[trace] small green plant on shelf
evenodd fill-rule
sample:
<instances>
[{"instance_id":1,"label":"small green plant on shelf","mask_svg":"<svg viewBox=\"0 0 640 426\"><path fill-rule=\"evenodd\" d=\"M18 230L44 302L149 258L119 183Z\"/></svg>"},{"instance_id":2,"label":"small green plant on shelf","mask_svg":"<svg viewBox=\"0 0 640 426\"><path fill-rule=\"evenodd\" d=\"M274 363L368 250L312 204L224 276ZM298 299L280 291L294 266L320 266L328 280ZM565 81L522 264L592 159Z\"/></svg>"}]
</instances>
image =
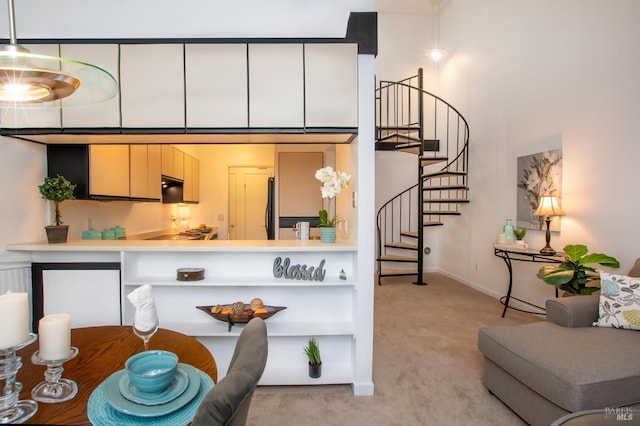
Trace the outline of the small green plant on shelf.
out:
<instances>
[{"instance_id":1,"label":"small green plant on shelf","mask_svg":"<svg viewBox=\"0 0 640 426\"><path fill-rule=\"evenodd\" d=\"M315 366L321 364L321 359L319 345L315 339L311 338L308 342L307 346L304 347L304 351L308 358L309 365Z\"/></svg>"},{"instance_id":2,"label":"small green plant on shelf","mask_svg":"<svg viewBox=\"0 0 640 426\"><path fill-rule=\"evenodd\" d=\"M523 240L527 232L527 229L525 228L515 228L514 231L515 236L517 240Z\"/></svg>"}]
</instances>

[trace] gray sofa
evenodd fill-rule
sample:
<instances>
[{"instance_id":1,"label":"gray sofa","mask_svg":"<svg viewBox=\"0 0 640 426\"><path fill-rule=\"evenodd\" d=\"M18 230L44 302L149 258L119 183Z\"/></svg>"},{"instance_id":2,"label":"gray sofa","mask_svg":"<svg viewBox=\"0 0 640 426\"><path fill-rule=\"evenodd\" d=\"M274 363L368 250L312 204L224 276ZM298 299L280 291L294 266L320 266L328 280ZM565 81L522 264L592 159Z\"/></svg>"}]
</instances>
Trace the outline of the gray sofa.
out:
<instances>
[{"instance_id":1,"label":"gray sofa","mask_svg":"<svg viewBox=\"0 0 640 426\"><path fill-rule=\"evenodd\" d=\"M598 316L598 295L555 298L546 302L546 321L523 325L480 328L478 342L479 351L484 355L483 383L491 392L530 425L549 425L559 418L573 412L640 404L640 331L597 327L591 326Z\"/></svg>"}]
</instances>

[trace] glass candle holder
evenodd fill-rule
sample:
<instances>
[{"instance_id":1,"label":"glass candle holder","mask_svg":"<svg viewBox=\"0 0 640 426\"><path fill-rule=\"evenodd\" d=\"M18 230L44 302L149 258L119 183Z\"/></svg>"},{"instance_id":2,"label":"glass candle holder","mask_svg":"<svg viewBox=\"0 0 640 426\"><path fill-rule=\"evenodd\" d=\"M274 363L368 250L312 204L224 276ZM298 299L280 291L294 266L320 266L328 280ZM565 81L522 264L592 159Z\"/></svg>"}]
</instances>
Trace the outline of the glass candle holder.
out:
<instances>
[{"instance_id":1,"label":"glass candle holder","mask_svg":"<svg viewBox=\"0 0 640 426\"><path fill-rule=\"evenodd\" d=\"M63 366L64 362L68 361L76 357L79 351L76 347L71 347L69 355L59 360L46 360L39 357L39 350L33 354L31 360L33 364L40 365L46 365L47 369L44 374L45 380L41 382L33 388L31 394L34 400L47 403L56 403L70 400L76 396L78 389L76 382L68 379L62 378Z\"/></svg>"},{"instance_id":2,"label":"glass candle holder","mask_svg":"<svg viewBox=\"0 0 640 426\"><path fill-rule=\"evenodd\" d=\"M16 355L16 351L34 342L37 338L36 334L30 333L30 338L15 347L0 349L0 387L3 391L0 395L0 424L11 424L22 423L33 416L38 411L38 406L36 402L31 400L19 400L19 395L22 389L22 384L15 381L18 370L22 367L22 358Z\"/></svg>"}]
</instances>

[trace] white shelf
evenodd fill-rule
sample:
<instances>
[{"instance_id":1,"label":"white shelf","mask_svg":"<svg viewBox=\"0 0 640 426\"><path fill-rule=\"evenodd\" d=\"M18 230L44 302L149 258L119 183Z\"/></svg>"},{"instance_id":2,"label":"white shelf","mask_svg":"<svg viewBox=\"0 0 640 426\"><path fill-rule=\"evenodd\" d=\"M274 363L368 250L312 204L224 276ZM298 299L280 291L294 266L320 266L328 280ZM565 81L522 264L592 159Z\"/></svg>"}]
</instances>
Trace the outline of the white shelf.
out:
<instances>
[{"instance_id":1,"label":"white shelf","mask_svg":"<svg viewBox=\"0 0 640 426\"><path fill-rule=\"evenodd\" d=\"M177 331L195 337L207 347L214 357L221 377L228 367L238 338L246 324L230 324L215 319L195 307L232 303L237 300L247 303L254 298L260 297L266 305L287 307L265 321L269 340L269 359L260 385L300 385L353 384L356 380L356 367L363 360L367 337L356 332L359 327L358 314L366 314L367 308L358 307L360 291L363 282L358 279L358 255L355 245L340 245L328 250L321 245L301 245L282 243L253 247L237 245L229 250L194 252L171 251L161 252L152 251L124 252L122 256L122 316L125 323L132 322L134 310L125 297L134 288L144 284L152 285L161 327ZM289 258L291 267L306 266L325 269L324 281L290 279L274 276L274 266L279 267L279 259ZM323 352L322 378L313 379L308 376L308 364L302 349L310 338L318 338ZM205 279L197 281L178 281L176 269L183 267L200 267L205 269ZM339 280L340 270L345 272L349 279Z\"/></svg>"},{"instance_id":2,"label":"white shelf","mask_svg":"<svg viewBox=\"0 0 640 426\"><path fill-rule=\"evenodd\" d=\"M149 284L153 286L200 287L230 286L237 287L314 287L347 286L353 286L357 283L350 279L346 280L330 279L323 281L295 280L288 279L251 277L247 278L239 277L229 278L225 277L215 278L207 278L197 281L179 281L173 277L145 276L143 277L134 277L123 281L124 286L139 286L145 284Z\"/></svg>"},{"instance_id":3,"label":"white shelf","mask_svg":"<svg viewBox=\"0 0 640 426\"><path fill-rule=\"evenodd\" d=\"M354 374L350 365L326 364L323 361L322 368L321 377L316 379L312 378L308 376L308 365L300 364L293 364L286 366L267 368L260 380L259 385L306 385L341 384L349 384L354 382Z\"/></svg>"},{"instance_id":4,"label":"white shelf","mask_svg":"<svg viewBox=\"0 0 640 426\"><path fill-rule=\"evenodd\" d=\"M268 335L273 337L314 336L351 336L356 334L352 323L345 321L341 322L337 321L325 322L280 322L267 319L266 322ZM228 323L211 318L211 321L196 322L161 322L160 327L173 330L196 337L238 337L240 333L244 328L244 324L234 324L229 332Z\"/></svg>"}]
</instances>

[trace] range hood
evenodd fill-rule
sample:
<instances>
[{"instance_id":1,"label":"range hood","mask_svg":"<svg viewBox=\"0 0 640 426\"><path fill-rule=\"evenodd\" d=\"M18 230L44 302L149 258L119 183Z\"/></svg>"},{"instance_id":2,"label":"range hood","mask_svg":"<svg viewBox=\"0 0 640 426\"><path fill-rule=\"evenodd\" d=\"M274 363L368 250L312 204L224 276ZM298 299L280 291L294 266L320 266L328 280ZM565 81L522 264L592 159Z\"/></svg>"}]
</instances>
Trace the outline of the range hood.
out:
<instances>
[{"instance_id":1,"label":"range hood","mask_svg":"<svg viewBox=\"0 0 640 426\"><path fill-rule=\"evenodd\" d=\"M184 181L162 175L162 203L166 204L173 203L182 203L184 199L183 196L183 191Z\"/></svg>"}]
</instances>

